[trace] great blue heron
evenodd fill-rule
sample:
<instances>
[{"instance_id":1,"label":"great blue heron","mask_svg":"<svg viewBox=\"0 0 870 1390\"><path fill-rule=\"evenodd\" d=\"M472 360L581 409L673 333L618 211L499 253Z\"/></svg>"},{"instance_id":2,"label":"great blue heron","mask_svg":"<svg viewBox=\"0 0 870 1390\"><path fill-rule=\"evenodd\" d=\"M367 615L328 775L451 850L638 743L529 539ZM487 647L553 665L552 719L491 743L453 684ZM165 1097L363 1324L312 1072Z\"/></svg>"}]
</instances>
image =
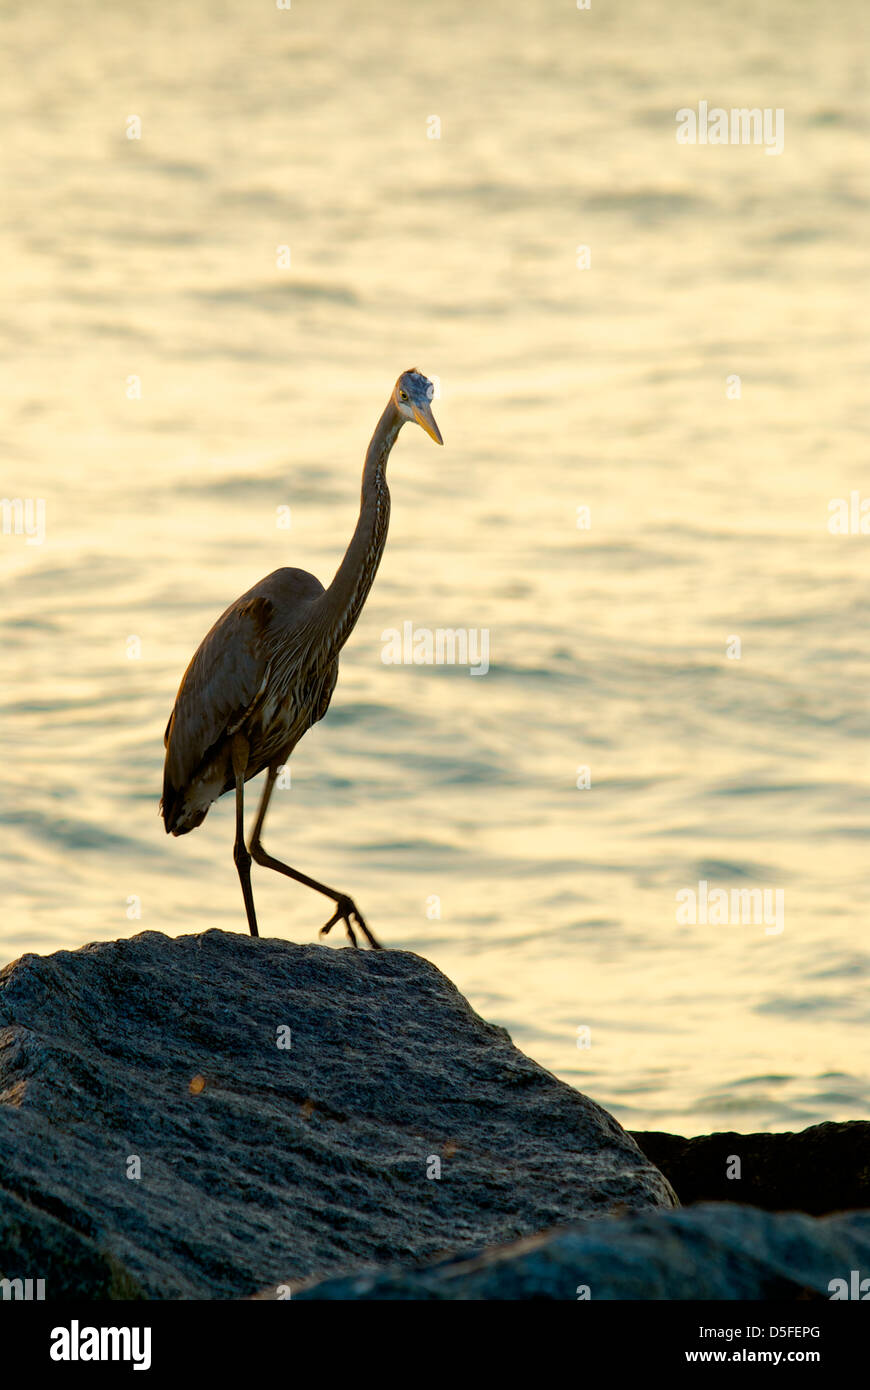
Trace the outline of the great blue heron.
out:
<instances>
[{"instance_id":1,"label":"great blue heron","mask_svg":"<svg viewBox=\"0 0 870 1390\"><path fill-rule=\"evenodd\" d=\"M182 679L165 734L166 753L161 811L167 833L182 835L201 825L213 801L235 787L236 813L234 854L251 934L258 936L250 873L251 860L282 873L332 899L337 909L320 931L325 934L341 919L352 944L357 946L354 921L374 949L380 946L351 898L271 857L260 844L262 827L278 773L305 732L325 715L337 680L339 653L356 623L375 576L387 537L390 501L385 472L388 457L404 422L415 421L439 444L444 443L431 411L432 384L414 368L399 376L367 449L363 473L360 515L347 550L328 590L307 571L291 568L277 569L236 600L219 618L199 646ZM266 768L267 776L249 847L244 840L244 783Z\"/></svg>"}]
</instances>

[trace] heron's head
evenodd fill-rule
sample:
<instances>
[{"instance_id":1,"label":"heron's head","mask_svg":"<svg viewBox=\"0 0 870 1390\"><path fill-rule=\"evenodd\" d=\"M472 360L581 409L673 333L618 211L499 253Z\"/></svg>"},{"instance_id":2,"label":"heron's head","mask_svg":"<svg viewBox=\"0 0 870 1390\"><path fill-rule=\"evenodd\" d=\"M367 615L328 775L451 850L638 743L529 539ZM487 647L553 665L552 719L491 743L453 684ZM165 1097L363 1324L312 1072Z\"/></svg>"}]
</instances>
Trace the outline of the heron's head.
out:
<instances>
[{"instance_id":1,"label":"heron's head","mask_svg":"<svg viewBox=\"0 0 870 1390\"><path fill-rule=\"evenodd\" d=\"M431 403L434 393L434 386L428 379L415 369L408 369L398 378L394 391L394 399L397 410L408 421L417 423L439 444L443 444L442 436L432 414Z\"/></svg>"}]
</instances>

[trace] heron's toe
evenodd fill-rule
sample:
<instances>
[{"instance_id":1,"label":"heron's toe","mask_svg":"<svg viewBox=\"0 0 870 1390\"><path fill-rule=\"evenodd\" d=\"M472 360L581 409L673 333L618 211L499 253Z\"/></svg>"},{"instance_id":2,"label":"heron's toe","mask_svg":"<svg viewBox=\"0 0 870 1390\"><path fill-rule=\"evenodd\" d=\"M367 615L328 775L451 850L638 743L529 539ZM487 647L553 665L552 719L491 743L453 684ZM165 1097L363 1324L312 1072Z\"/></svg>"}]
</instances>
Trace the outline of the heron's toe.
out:
<instances>
[{"instance_id":1,"label":"heron's toe","mask_svg":"<svg viewBox=\"0 0 870 1390\"><path fill-rule=\"evenodd\" d=\"M365 926L355 905L349 897L344 896L338 899L335 912L320 930L320 936L326 935L338 921L344 921L346 932L351 943L356 948L358 945L351 921L352 916L356 918L365 931Z\"/></svg>"}]
</instances>

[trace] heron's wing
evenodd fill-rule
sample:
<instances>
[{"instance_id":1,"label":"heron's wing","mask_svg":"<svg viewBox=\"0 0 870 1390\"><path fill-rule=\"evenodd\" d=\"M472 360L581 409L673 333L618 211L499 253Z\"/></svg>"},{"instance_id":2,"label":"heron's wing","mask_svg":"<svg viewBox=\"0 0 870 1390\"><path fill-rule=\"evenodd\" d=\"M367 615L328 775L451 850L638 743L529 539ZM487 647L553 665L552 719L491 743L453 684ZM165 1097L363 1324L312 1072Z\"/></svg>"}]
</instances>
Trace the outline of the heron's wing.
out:
<instances>
[{"instance_id":1,"label":"heron's wing","mask_svg":"<svg viewBox=\"0 0 870 1390\"><path fill-rule=\"evenodd\" d=\"M165 733L166 757L164 785L164 803L168 805L170 790L185 787L212 747L237 729L265 689L269 674L265 637L273 615L273 600L264 596L241 599L221 616L200 644L183 677Z\"/></svg>"}]
</instances>

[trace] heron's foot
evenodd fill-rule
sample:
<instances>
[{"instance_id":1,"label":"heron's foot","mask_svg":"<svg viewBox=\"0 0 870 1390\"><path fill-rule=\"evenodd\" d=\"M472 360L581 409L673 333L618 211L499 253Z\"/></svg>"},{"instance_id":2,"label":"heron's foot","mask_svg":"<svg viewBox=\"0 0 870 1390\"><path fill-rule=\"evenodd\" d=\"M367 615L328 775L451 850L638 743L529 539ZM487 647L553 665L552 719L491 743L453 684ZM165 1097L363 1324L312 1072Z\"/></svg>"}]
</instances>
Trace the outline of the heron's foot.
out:
<instances>
[{"instance_id":1,"label":"heron's foot","mask_svg":"<svg viewBox=\"0 0 870 1390\"><path fill-rule=\"evenodd\" d=\"M370 930L361 914L352 899L347 896L341 896L336 901L336 911L320 930L320 936L326 935L339 920L344 922L347 935L352 945L357 948L358 944L354 928L354 923L363 933L372 949L383 949Z\"/></svg>"}]
</instances>

